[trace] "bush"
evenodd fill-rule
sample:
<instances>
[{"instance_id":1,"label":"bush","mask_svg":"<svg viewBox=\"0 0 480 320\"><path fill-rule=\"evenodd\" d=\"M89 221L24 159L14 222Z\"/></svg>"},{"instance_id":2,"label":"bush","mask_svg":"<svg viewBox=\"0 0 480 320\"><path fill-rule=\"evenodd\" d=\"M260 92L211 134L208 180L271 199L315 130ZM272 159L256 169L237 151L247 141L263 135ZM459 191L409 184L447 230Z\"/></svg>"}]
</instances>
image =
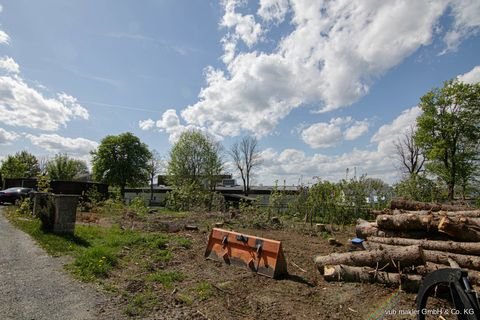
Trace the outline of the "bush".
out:
<instances>
[{"instance_id":1,"label":"bush","mask_svg":"<svg viewBox=\"0 0 480 320\"><path fill-rule=\"evenodd\" d=\"M31 198L24 198L20 203L19 208L15 211L19 214L31 214L32 212L32 203L30 199Z\"/></svg>"},{"instance_id":2,"label":"bush","mask_svg":"<svg viewBox=\"0 0 480 320\"><path fill-rule=\"evenodd\" d=\"M135 197L130 203L128 208L130 208L128 209L136 214L136 215L141 216L145 216L148 212L148 208L146 205L144 200L140 197Z\"/></svg>"}]
</instances>

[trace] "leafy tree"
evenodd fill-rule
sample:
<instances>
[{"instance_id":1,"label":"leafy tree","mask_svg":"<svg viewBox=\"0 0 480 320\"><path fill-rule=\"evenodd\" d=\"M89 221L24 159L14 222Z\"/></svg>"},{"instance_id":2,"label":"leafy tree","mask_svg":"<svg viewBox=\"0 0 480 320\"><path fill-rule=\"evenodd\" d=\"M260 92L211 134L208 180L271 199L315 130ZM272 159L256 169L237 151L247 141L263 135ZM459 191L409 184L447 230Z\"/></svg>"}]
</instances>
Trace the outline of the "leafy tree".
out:
<instances>
[{"instance_id":1,"label":"leafy tree","mask_svg":"<svg viewBox=\"0 0 480 320\"><path fill-rule=\"evenodd\" d=\"M242 137L242 140L238 143L233 144L230 150L230 154L233 160L235 165L239 171L243 182L243 186L244 194L248 196L250 188L250 183L253 169L261 164L261 160L260 153L258 147L258 142L256 138L252 136Z\"/></svg>"},{"instance_id":2,"label":"leafy tree","mask_svg":"<svg viewBox=\"0 0 480 320\"><path fill-rule=\"evenodd\" d=\"M394 186L395 194L397 196L404 197L412 200L426 202L438 201L443 200L441 192L442 186L435 182L431 180L424 174L414 174L404 178Z\"/></svg>"},{"instance_id":3,"label":"leafy tree","mask_svg":"<svg viewBox=\"0 0 480 320\"><path fill-rule=\"evenodd\" d=\"M170 158L167 168L167 172L171 185L178 186L193 183L206 189L210 190L214 190L217 182L218 176L222 172L223 164L220 153L220 145L207 136L198 131L185 131L180 137L178 141L172 148L170 154Z\"/></svg>"},{"instance_id":4,"label":"leafy tree","mask_svg":"<svg viewBox=\"0 0 480 320\"><path fill-rule=\"evenodd\" d=\"M9 155L2 163L1 170L3 178L29 178L36 177L40 171L37 158L32 154L26 151L17 152L15 155Z\"/></svg>"},{"instance_id":5,"label":"leafy tree","mask_svg":"<svg viewBox=\"0 0 480 320\"><path fill-rule=\"evenodd\" d=\"M140 141L140 139L131 133L127 132L119 135L110 135L105 137L97 149L91 152L92 156L93 170L93 175L96 180L105 182L120 188L120 193L123 199L126 185L136 186L145 184L148 179L148 161L152 156L146 145Z\"/></svg>"},{"instance_id":6,"label":"leafy tree","mask_svg":"<svg viewBox=\"0 0 480 320\"><path fill-rule=\"evenodd\" d=\"M221 145L215 142L209 137L198 131L187 131L182 134L177 142L172 148L170 154L170 159L167 166L167 173L169 181L182 195L186 193L181 190L195 190L195 199L204 198L210 210L213 202L216 184L223 169L223 163L221 155ZM183 199L188 203L193 202L187 199ZM204 196L200 194L205 192L209 193Z\"/></svg>"},{"instance_id":7,"label":"leafy tree","mask_svg":"<svg viewBox=\"0 0 480 320\"><path fill-rule=\"evenodd\" d=\"M434 89L423 96L419 105L424 113L417 118L417 130L415 136L415 141L424 151L427 162L426 166L429 171L442 179L447 187L449 200L453 200L456 184L461 180L469 182L478 168L478 160L480 133L479 121L480 117L480 83L474 84L463 83L456 80L446 81L443 87Z\"/></svg>"},{"instance_id":8,"label":"leafy tree","mask_svg":"<svg viewBox=\"0 0 480 320\"><path fill-rule=\"evenodd\" d=\"M66 154L60 154L55 155L54 159L48 161L46 165L46 171L49 176L52 180L72 180L82 174L88 173L88 168L86 162L76 159L71 158Z\"/></svg>"},{"instance_id":9,"label":"leafy tree","mask_svg":"<svg viewBox=\"0 0 480 320\"><path fill-rule=\"evenodd\" d=\"M159 154L156 150L152 150L150 151L151 155L150 159L148 160L147 169L150 182L150 200L153 201L154 194L153 190L154 186L154 180L157 175L161 173L163 165L163 162L160 155Z\"/></svg>"}]
</instances>

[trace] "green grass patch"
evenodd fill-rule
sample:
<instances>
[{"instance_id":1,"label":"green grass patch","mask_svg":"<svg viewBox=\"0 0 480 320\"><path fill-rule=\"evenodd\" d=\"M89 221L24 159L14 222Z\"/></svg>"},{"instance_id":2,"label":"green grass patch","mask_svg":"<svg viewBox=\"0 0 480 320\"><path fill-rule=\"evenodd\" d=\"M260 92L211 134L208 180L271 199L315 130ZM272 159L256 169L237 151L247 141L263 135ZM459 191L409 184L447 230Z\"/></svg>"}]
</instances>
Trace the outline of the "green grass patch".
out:
<instances>
[{"instance_id":1,"label":"green grass patch","mask_svg":"<svg viewBox=\"0 0 480 320\"><path fill-rule=\"evenodd\" d=\"M200 300L205 300L209 298L213 295L214 291L213 290L213 286L209 283L205 281L201 281L195 288L195 290L196 294Z\"/></svg>"},{"instance_id":2,"label":"green grass patch","mask_svg":"<svg viewBox=\"0 0 480 320\"><path fill-rule=\"evenodd\" d=\"M157 272L149 275L146 277L146 281L157 282L161 283L164 287L169 288L171 288L174 282L178 282L184 280L185 276L181 273L176 271L159 271Z\"/></svg>"},{"instance_id":3,"label":"green grass patch","mask_svg":"<svg viewBox=\"0 0 480 320\"><path fill-rule=\"evenodd\" d=\"M154 262L167 262L174 256L169 249L170 238L166 235L122 230L117 226L107 228L98 226L76 225L74 236L58 235L51 233L45 233L40 227L40 220L18 214L13 210L7 210L7 218L20 229L29 234L50 254L54 256L68 255L74 258L72 263L66 266L72 273L84 281L90 281L107 277L112 269L119 264L119 260L124 258L122 252L124 248L131 255L124 259L140 259L146 256L151 257Z\"/></svg>"},{"instance_id":4,"label":"green grass patch","mask_svg":"<svg viewBox=\"0 0 480 320\"><path fill-rule=\"evenodd\" d=\"M125 311L126 314L131 317L144 315L147 311L151 310L156 304L156 295L152 291L148 290L149 291L137 293L130 301Z\"/></svg>"},{"instance_id":5,"label":"green grass patch","mask_svg":"<svg viewBox=\"0 0 480 320\"><path fill-rule=\"evenodd\" d=\"M192 247L192 241L189 239L182 237L175 237L173 240L176 244L184 248L189 249Z\"/></svg>"}]
</instances>

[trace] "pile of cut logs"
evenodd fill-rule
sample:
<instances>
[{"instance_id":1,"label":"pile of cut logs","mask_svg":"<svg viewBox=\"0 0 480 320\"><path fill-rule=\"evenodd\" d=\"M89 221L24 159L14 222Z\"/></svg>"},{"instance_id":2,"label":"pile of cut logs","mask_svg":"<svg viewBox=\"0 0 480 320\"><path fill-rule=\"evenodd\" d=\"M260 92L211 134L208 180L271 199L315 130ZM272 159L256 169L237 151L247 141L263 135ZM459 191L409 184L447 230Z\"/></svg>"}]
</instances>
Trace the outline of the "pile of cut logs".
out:
<instances>
[{"instance_id":1,"label":"pile of cut logs","mask_svg":"<svg viewBox=\"0 0 480 320\"><path fill-rule=\"evenodd\" d=\"M341 253L335 253L325 256L317 256L314 263L326 281L333 281L381 283L392 286L399 286L406 291L417 292L423 276L433 271L446 267L460 268L467 271L472 284L480 286L480 210L473 210L469 207L456 205L445 205L417 202L400 199L393 199L390 208L376 213L376 221L370 222L361 219L357 220L356 233L358 238L364 239L363 250Z\"/></svg>"}]
</instances>

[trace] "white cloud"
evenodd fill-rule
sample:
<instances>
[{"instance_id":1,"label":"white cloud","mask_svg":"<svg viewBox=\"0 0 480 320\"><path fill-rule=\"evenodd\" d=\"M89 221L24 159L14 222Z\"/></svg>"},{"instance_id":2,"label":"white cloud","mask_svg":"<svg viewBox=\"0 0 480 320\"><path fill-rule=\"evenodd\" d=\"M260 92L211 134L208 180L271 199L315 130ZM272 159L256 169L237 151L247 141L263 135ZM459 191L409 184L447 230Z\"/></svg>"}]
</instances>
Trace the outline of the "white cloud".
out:
<instances>
[{"instance_id":1,"label":"white cloud","mask_svg":"<svg viewBox=\"0 0 480 320\"><path fill-rule=\"evenodd\" d=\"M155 121L149 118L149 119L141 121L139 121L139 126L141 130L149 130L155 127Z\"/></svg>"},{"instance_id":2,"label":"white cloud","mask_svg":"<svg viewBox=\"0 0 480 320\"><path fill-rule=\"evenodd\" d=\"M289 5L288 0L260 0L260 5L257 13L263 20L268 21L272 21L278 23L282 23L289 9Z\"/></svg>"},{"instance_id":3,"label":"white cloud","mask_svg":"<svg viewBox=\"0 0 480 320\"><path fill-rule=\"evenodd\" d=\"M429 45L437 33L440 18L451 5L453 11L454 29L475 31L478 17L470 19L468 10L476 10L476 5L461 5L452 0L428 1L401 0L395 1L342 1L262 0L256 15L264 22L281 21L291 14L292 31L281 38L272 52L262 52L254 48L246 52L237 52L237 40L242 39L249 47L258 42L267 30L251 15L244 16L236 11L244 1L224 1L225 13L220 24L231 31L222 39L224 50L222 58L226 66L226 70L206 68L206 85L200 90L198 102L186 107L180 114L187 124L206 127L223 136L235 136L246 130L260 136L271 133L279 122L295 108L304 106L318 105L321 113L350 105L367 94L372 83L421 47ZM350 129L346 137L351 139L367 130L366 124L358 124ZM239 28L243 22L249 27Z\"/></svg>"},{"instance_id":4,"label":"white cloud","mask_svg":"<svg viewBox=\"0 0 480 320\"><path fill-rule=\"evenodd\" d=\"M10 38L8 34L2 30L0 30L0 44L8 44L10 42Z\"/></svg>"},{"instance_id":5,"label":"white cloud","mask_svg":"<svg viewBox=\"0 0 480 320\"><path fill-rule=\"evenodd\" d=\"M10 57L5 56L0 58L0 69L2 69L9 73L11 73L18 74L20 71L19 65Z\"/></svg>"},{"instance_id":6,"label":"white cloud","mask_svg":"<svg viewBox=\"0 0 480 320\"><path fill-rule=\"evenodd\" d=\"M355 148L351 151L336 155L325 155L318 152L308 156L303 150L288 149L278 152L270 148L262 151L263 163L256 174L263 179L260 183L271 184L276 180L282 181L285 179L289 185L298 183L301 176L305 183L315 176L328 180L335 181L345 178L347 167L349 171L349 177L353 176L354 168L358 176L366 174L371 177L378 177L389 183L394 183L400 175L394 170L396 161L393 142L414 123L421 112L417 106L404 111L391 122L380 127L370 140L376 145L373 150L366 149L362 150ZM362 121L353 121L347 122L348 118L336 118L322 125L333 126L337 123L349 124L353 123L353 128L357 124L361 125ZM342 137L335 137L336 140Z\"/></svg>"},{"instance_id":7,"label":"white cloud","mask_svg":"<svg viewBox=\"0 0 480 320\"><path fill-rule=\"evenodd\" d=\"M324 148L331 147L339 143L342 139L349 140L354 140L365 134L368 130L369 124L368 120L358 121L353 120L349 115L348 117L343 117L332 118L328 123L324 122L316 123L307 127L303 127L301 131L301 136L304 142L313 148Z\"/></svg>"},{"instance_id":8,"label":"white cloud","mask_svg":"<svg viewBox=\"0 0 480 320\"><path fill-rule=\"evenodd\" d=\"M0 128L0 145L8 145L19 137L19 136L17 133L8 131L2 128Z\"/></svg>"},{"instance_id":9,"label":"white cloud","mask_svg":"<svg viewBox=\"0 0 480 320\"><path fill-rule=\"evenodd\" d=\"M358 138L368 132L369 126L369 125L368 121L364 120L365 121L356 121L353 125L346 129L344 133L345 140L354 140Z\"/></svg>"},{"instance_id":10,"label":"white cloud","mask_svg":"<svg viewBox=\"0 0 480 320\"><path fill-rule=\"evenodd\" d=\"M456 51L462 40L474 34L478 33L480 24L480 2L477 0L464 0L460 1L451 1L452 15L454 19L453 28L446 33L444 37L444 41L447 47L441 54L451 51Z\"/></svg>"},{"instance_id":11,"label":"white cloud","mask_svg":"<svg viewBox=\"0 0 480 320\"><path fill-rule=\"evenodd\" d=\"M220 24L221 26L234 29L235 38L240 38L246 45L250 47L254 45L259 40L261 36L263 31L261 25L255 22L255 19L253 15L243 15L235 11L237 7L243 4L243 2L238 0L224 0L223 3L225 9L225 13Z\"/></svg>"},{"instance_id":12,"label":"white cloud","mask_svg":"<svg viewBox=\"0 0 480 320\"><path fill-rule=\"evenodd\" d=\"M76 156L88 156L90 152L98 147L98 143L94 141L88 139L82 138L71 138L65 137L55 134L42 134L37 136L30 134L24 135L32 144L53 153L65 153Z\"/></svg>"},{"instance_id":13,"label":"white cloud","mask_svg":"<svg viewBox=\"0 0 480 320\"><path fill-rule=\"evenodd\" d=\"M303 130L301 134L303 141L313 148L325 148L333 146L337 143L342 139L342 133L340 127L339 127L332 123L316 123L307 128Z\"/></svg>"},{"instance_id":14,"label":"white cloud","mask_svg":"<svg viewBox=\"0 0 480 320\"><path fill-rule=\"evenodd\" d=\"M89 115L88 111L78 103L76 98L64 93L59 93L56 98L47 98L40 92L28 85L18 74L10 75L0 76L0 121L11 126L18 126L49 131L53 131L58 130L61 126L65 126L70 121L75 118L88 119ZM17 64L9 57L7 60L10 67Z\"/></svg>"},{"instance_id":15,"label":"white cloud","mask_svg":"<svg viewBox=\"0 0 480 320\"><path fill-rule=\"evenodd\" d=\"M480 82L480 64L479 66L475 66L473 69L466 73L462 75L458 76L458 79L463 82L472 84Z\"/></svg>"}]
</instances>

